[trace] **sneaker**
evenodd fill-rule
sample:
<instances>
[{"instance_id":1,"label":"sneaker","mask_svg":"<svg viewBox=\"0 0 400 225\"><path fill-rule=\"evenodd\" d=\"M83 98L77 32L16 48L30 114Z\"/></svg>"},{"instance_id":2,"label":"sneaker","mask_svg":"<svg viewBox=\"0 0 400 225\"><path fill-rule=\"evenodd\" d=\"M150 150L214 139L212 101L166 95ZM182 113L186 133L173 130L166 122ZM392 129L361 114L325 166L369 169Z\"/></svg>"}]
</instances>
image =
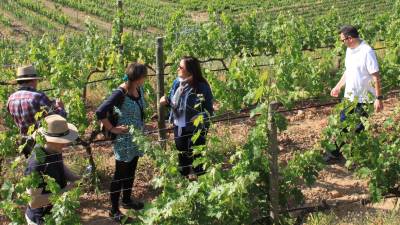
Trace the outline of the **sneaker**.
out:
<instances>
[{"instance_id":1,"label":"sneaker","mask_svg":"<svg viewBox=\"0 0 400 225\"><path fill-rule=\"evenodd\" d=\"M126 209L129 209L140 210L144 208L144 204L143 202L130 200L131 201L126 202L122 201L122 207Z\"/></svg>"},{"instance_id":2,"label":"sneaker","mask_svg":"<svg viewBox=\"0 0 400 225\"><path fill-rule=\"evenodd\" d=\"M132 218L128 217L122 213L119 210L115 212L111 211L110 210L109 216L116 222L122 224L128 224L133 222Z\"/></svg>"}]
</instances>

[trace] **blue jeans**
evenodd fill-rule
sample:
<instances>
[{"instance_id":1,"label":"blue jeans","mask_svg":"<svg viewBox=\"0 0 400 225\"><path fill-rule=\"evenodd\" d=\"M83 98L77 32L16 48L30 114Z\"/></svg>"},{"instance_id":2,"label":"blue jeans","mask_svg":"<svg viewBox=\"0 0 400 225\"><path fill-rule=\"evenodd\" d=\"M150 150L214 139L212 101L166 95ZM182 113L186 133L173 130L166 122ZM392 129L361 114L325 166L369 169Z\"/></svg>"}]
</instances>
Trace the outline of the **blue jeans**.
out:
<instances>
[{"instance_id":1,"label":"blue jeans","mask_svg":"<svg viewBox=\"0 0 400 225\"><path fill-rule=\"evenodd\" d=\"M355 113L359 115L359 117L368 117L368 113L365 111L363 107L367 104L364 103L358 103L355 109L352 110L348 112L348 114L352 114ZM340 112L340 121L342 122L346 120L346 112L347 108ZM361 131L365 129L364 125L360 122L357 126L355 131L356 133L360 133ZM347 132L347 128L346 131L344 132Z\"/></svg>"},{"instance_id":2,"label":"blue jeans","mask_svg":"<svg viewBox=\"0 0 400 225\"><path fill-rule=\"evenodd\" d=\"M355 109L351 110L352 111L347 112L347 114L351 114L356 113L360 118L363 117L368 117L368 113L365 111L363 107L367 104L363 103L358 103ZM333 155L337 157L340 156L340 151L341 147L346 143L344 143L343 142L338 145L339 144L335 143L336 147L336 150L331 152L332 154ZM359 133L365 129L365 128L361 121L356 127L355 132L355 133ZM340 121L342 122L346 120L346 114L347 108L340 112ZM348 132L347 128L344 128L342 131L346 133Z\"/></svg>"}]
</instances>

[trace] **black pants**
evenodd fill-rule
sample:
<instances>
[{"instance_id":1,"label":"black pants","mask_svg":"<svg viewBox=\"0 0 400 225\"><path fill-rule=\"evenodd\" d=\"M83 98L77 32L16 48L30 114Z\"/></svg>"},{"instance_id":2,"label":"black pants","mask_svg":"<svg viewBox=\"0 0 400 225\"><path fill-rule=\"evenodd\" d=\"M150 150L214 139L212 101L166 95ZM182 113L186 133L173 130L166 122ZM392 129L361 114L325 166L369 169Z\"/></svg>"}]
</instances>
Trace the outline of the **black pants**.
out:
<instances>
[{"instance_id":1,"label":"black pants","mask_svg":"<svg viewBox=\"0 0 400 225\"><path fill-rule=\"evenodd\" d=\"M196 132L190 131L182 127L182 134L178 138L178 130L179 128L175 126L174 129L175 143L176 147L180 153L179 154L179 160L180 172L182 176L188 176L192 167L193 161L201 156L200 154L193 155L193 146L205 145L206 141L206 132L202 132L194 144L191 140L193 136ZM203 165L199 165L193 169L194 173L197 175L205 174L204 173Z\"/></svg>"},{"instance_id":2,"label":"black pants","mask_svg":"<svg viewBox=\"0 0 400 225\"><path fill-rule=\"evenodd\" d=\"M131 199L132 190L134 181L135 173L137 167L138 159L140 157L135 157L131 162L125 162L116 160L115 165L115 173L113 179L111 183L110 192L110 196L112 204L112 212L119 210L119 200L121 189L123 194L122 202L129 202Z\"/></svg>"},{"instance_id":3,"label":"black pants","mask_svg":"<svg viewBox=\"0 0 400 225\"><path fill-rule=\"evenodd\" d=\"M346 120L346 114L352 114L356 113L360 118L363 117L368 117L368 113L364 110L364 106L367 106L363 103L358 103L355 109L351 110L348 113L347 110L349 109L345 109L340 112L340 121L342 122ZM332 152L333 155L337 157L340 155L340 151L341 147L346 143L335 143L336 145L336 150ZM355 133L359 133L365 129L365 128L361 121L360 122L355 129ZM345 128L341 131L346 133L348 132L347 128Z\"/></svg>"}]
</instances>

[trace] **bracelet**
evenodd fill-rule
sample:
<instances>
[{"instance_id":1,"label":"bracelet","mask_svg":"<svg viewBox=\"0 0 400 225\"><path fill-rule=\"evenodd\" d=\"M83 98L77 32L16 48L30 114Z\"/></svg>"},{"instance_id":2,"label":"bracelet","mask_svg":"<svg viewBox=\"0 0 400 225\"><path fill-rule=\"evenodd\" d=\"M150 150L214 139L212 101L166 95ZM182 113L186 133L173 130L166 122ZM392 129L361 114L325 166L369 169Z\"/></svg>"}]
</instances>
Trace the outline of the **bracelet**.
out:
<instances>
[{"instance_id":1,"label":"bracelet","mask_svg":"<svg viewBox=\"0 0 400 225\"><path fill-rule=\"evenodd\" d=\"M376 99L379 100L383 100L383 96L381 95L379 95L379 97L378 95Z\"/></svg>"}]
</instances>

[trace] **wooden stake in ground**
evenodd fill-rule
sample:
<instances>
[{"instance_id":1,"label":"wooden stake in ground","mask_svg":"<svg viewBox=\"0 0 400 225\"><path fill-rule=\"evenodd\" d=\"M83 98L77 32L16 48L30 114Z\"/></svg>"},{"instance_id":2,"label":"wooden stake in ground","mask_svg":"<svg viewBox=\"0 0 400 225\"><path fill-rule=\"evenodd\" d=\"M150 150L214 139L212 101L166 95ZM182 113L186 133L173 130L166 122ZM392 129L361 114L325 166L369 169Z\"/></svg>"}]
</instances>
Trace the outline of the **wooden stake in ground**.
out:
<instances>
[{"instance_id":1,"label":"wooden stake in ground","mask_svg":"<svg viewBox=\"0 0 400 225\"><path fill-rule=\"evenodd\" d=\"M269 194L271 205L270 217L272 218L274 224L279 224L279 182L278 159L278 152L277 129L274 116L276 112L278 105L275 101L269 104L268 117L268 139L269 147L267 152L269 161L270 169L270 174L269 179L270 187Z\"/></svg>"},{"instance_id":2,"label":"wooden stake in ground","mask_svg":"<svg viewBox=\"0 0 400 225\"><path fill-rule=\"evenodd\" d=\"M161 142L164 149L166 146L164 140L166 140L165 119L164 107L160 104L160 98L165 95L164 94L164 61L163 42L163 38L159 36L156 40L156 65L157 87L157 107L158 119L159 139L163 141Z\"/></svg>"},{"instance_id":3,"label":"wooden stake in ground","mask_svg":"<svg viewBox=\"0 0 400 225\"><path fill-rule=\"evenodd\" d=\"M121 57L120 58L122 64L123 62L123 56L122 58L123 52L122 36L123 32L123 4L122 0L117 0L118 13L119 19L120 20L119 23L118 31L119 33L119 40L120 42L118 48L119 46L119 53Z\"/></svg>"}]
</instances>

